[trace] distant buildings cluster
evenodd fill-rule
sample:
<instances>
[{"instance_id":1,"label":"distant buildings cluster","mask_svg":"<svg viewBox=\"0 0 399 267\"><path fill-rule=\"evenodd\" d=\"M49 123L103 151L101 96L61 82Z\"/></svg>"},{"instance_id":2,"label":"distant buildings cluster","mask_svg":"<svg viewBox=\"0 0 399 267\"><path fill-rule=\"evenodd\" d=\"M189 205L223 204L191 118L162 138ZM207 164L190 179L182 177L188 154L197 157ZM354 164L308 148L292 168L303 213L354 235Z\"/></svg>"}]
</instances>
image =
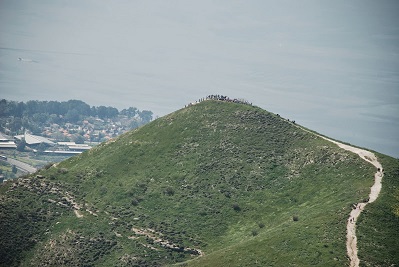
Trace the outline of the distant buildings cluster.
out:
<instances>
[{"instance_id":1,"label":"distant buildings cluster","mask_svg":"<svg viewBox=\"0 0 399 267\"><path fill-rule=\"evenodd\" d=\"M17 147L17 146L14 140L11 139L5 135L1 133L0 134L0 149L16 149Z\"/></svg>"},{"instance_id":2,"label":"distant buildings cluster","mask_svg":"<svg viewBox=\"0 0 399 267\"><path fill-rule=\"evenodd\" d=\"M54 123L49 126L43 128L42 135L55 139L60 140L70 140L74 138L78 133L82 136L84 141L94 141L99 142L108 140L129 130L130 128L125 122L123 125L121 121L113 121L109 118L107 121L97 118L90 122L88 120L84 120L77 124L67 123L60 125Z\"/></svg>"},{"instance_id":3,"label":"distant buildings cluster","mask_svg":"<svg viewBox=\"0 0 399 267\"><path fill-rule=\"evenodd\" d=\"M0 149L17 149L19 143L24 142L24 145L30 150L36 152L39 148L43 149L40 152L44 153L68 155L78 154L82 152L91 148L91 146L84 144L77 144L74 142L59 142L53 141L45 137L30 134L26 132L25 134L15 136L12 138L0 133Z\"/></svg>"}]
</instances>

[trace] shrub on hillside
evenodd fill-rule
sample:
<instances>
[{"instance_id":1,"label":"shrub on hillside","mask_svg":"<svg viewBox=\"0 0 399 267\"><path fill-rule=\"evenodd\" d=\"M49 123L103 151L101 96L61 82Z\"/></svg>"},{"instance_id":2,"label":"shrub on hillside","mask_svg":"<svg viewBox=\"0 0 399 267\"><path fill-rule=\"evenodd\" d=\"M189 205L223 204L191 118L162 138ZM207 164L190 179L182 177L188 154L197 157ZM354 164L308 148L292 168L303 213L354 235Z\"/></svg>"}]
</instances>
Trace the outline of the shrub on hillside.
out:
<instances>
[{"instance_id":1,"label":"shrub on hillside","mask_svg":"<svg viewBox=\"0 0 399 267\"><path fill-rule=\"evenodd\" d=\"M101 195L105 195L107 192L108 191L106 186L102 186L100 189L100 193Z\"/></svg>"},{"instance_id":2,"label":"shrub on hillside","mask_svg":"<svg viewBox=\"0 0 399 267\"><path fill-rule=\"evenodd\" d=\"M252 233L252 236L254 236L258 235L258 231L254 229L253 229L251 233Z\"/></svg>"},{"instance_id":3,"label":"shrub on hillside","mask_svg":"<svg viewBox=\"0 0 399 267\"><path fill-rule=\"evenodd\" d=\"M68 173L68 169L66 168L62 168L58 169L58 171L59 173L64 174Z\"/></svg>"},{"instance_id":4,"label":"shrub on hillside","mask_svg":"<svg viewBox=\"0 0 399 267\"><path fill-rule=\"evenodd\" d=\"M298 221L299 220L299 216L297 215L293 215L293 221Z\"/></svg>"},{"instance_id":5,"label":"shrub on hillside","mask_svg":"<svg viewBox=\"0 0 399 267\"><path fill-rule=\"evenodd\" d=\"M139 200L135 198L133 199L132 199L131 203L133 206L137 206L139 204Z\"/></svg>"},{"instance_id":6,"label":"shrub on hillside","mask_svg":"<svg viewBox=\"0 0 399 267\"><path fill-rule=\"evenodd\" d=\"M51 163L47 163L43 168L47 170L48 169L53 166L54 163L50 162Z\"/></svg>"},{"instance_id":7,"label":"shrub on hillside","mask_svg":"<svg viewBox=\"0 0 399 267\"><path fill-rule=\"evenodd\" d=\"M241 210L240 206L236 203L235 202L232 206L235 211L240 211Z\"/></svg>"},{"instance_id":8,"label":"shrub on hillside","mask_svg":"<svg viewBox=\"0 0 399 267\"><path fill-rule=\"evenodd\" d=\"M164 190L164 194L168 195L169 196L175 195L173 194L175 193L173 188L172 187L168 187Z\"/></svg>"}]
</instances>

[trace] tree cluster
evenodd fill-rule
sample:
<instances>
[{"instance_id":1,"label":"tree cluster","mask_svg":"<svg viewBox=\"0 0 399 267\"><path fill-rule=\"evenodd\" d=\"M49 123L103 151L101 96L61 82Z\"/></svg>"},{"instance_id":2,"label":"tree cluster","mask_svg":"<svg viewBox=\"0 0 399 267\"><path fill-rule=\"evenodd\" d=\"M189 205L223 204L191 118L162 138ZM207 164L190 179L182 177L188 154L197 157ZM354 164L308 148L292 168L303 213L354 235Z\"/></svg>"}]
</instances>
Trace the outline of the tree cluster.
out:
<instances>
[{"instance_id":1,"label":"tree cluster","mask_svg":"<svg viewBox=\"0 0 399 267\"><path fill-rule=\"evenodd\" d=\"M30 100L26 102L9 101L3 98L0 102L0 131L4 131L6 127L12 133L17 133L22 129L28 129L34 133L40 133L42 127L51 123L59 124L70 123L75 124L84 119L90 117L100 118L104 120L109 119L114 119L119 116L126 116L130 119L136 117L140 119L141 125L152 121L153 112L146 110L141 111L134 107L130 107L121 111L114 107L108 106L90 106L86 103L80 100L70 100L61 102L55 101L44 101Z\"/></svg>"},{"instance_id":2,"label":"tree cluster","mask_svg":"<svg viewBox=\"0 0 399 267\"><path fill-rule=\"evenodd\" d=\"M146 117L152 117L152 111L140 111L134 107L130 107L119 112L117 108L109 106L93 106L91 107L86 103L80 100L70 100L61 102L55 101L44 101L30 100L26 102L8 101L3 98L0 102L0 117L12 116L16 117L33 116L35 115L38 120L43 120L44 116L43 114L52 114L68 118L69 121L77 121L80 116L89 116L98 117L102 119L113 118L119 115L126 115L132 117L143 114Z\"/></svg>"}]
</instances>

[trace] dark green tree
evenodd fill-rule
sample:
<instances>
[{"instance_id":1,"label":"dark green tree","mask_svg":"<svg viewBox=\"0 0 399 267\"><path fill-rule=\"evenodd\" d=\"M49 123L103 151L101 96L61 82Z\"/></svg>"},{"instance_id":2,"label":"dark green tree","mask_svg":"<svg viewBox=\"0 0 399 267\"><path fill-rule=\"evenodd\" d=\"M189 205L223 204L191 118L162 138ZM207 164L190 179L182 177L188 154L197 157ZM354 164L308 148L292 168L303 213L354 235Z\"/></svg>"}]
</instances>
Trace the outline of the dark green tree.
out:
<instances>
[{"instance_id":1,"label":"dark green tree","mask_svg":"<svg viewBox=\"0 0 399 267\"><path fill-rule=\"evenodd\" d=\"M49 121L50 123L54 123L59 124L61 122L61 118L56 114L54 113L49 116Z\"/></svg>"},{"instance_id":2,"label":"dark green tree","mask_svg":"<svg viewBox=\"0 0 399 267\"><path fill-rule=\"evenodd\" d=\"M106 114L107 118L112 118L116 117L119 113L118 109L117 109L113 107L107 107L107 112Z\"/></svg>"},{"instance_id":3,"label":"dark green tree","mask_svg":"<svg viewBox=\"0 0 399 267\"><path fill-rule=\"evenodd\" d=\"M137 108L133 107L129 107L128 109L124 109L121 111L121 115L129 116L127 117L130 118L134 117L137 113L138 109L137 111Z\"/></svg>"},{"instance_id":4,"label":"dark green tree","mask_svg":"<svg viewBox=\"0 0 399 267\"><path fill-rule=\"evenodd\" d=\"M49 114L47 113L35 113L34 115L33 113L33 118L35 122L43 124L47 122L49 118Z\"/></svg>"},{"instance_id":5,"label":"dark green tree","mask_svg":"<svg viewBox=\"0 0 399 267\"><path fill-rule=\"evenodd\" d=\"M1 100L0 101L0 117L4 117L8 115L8 105L7 100L3 99Z\"/></svg>"},{"instance_id":6,"label":"dark green tree","mask_svg":"<svg viewBox=\"0 0 399 267\"><path fill-rule=\"evenodd\" d=\"M80 117L80 116L79 112L75 109L70 109L72 110L68 110L67 114L65 116L65 120L71 123L77 123L79 121Z\"/></svg>"},{"instance_id":7,"label":"dark green tree","mask_svg":"<svg viewBox=\"0 0 399 267\"><path fill-rule=\"evenodd\" d=\"M97 114L98 117L102 119L105 119L107 115L107 108L104 106L100 106L96 108Z\"/></svg>"},{"instance_id":8,"label":"dark green tree","mask_svg":"<svg viewBox=\"0 0 399 267\"><path fill-rule=\"evenodd\" d=\"M144 125L145 122L146 123L150 122L152 120L153 112L146 110L142 110L144 111L139 112L139 115Z\"/></svg>"},{"instance_id":9,"label":"dark green tree","mask_svg":"<svg viewBox=\"0 0 399 267\"><path fill-rule=\"evenodd\" d=\"M12 117L9 124L9 127L12 132L16 133L20 130L23 125L21 118L17 117Z\"/></svg>"},{"instance_id":10,"label":"dark green tree","mask_svg":"<svg viewBox=\"0 0 399 267\"><path fill-rule=\"evenodd\" d=\"M26 106L24 102L19 102L16 107L15 114L15 116L20 117L22 117L25 109L26 109Z\"/></svg>"},{"instance_id":11,"label":"dark green tree","mask_svg":"<svg viewBox=\"0 0 399 267\"><path fill-rule=\"evenodd\" d=\"M25 152L26 142L23 138L17 145L17 149L16 147L17 151L23 152L24 150Z\"/></svg>"},{"instance_id":12,"label":"dark green tree","mask_svg":"<svg viewBox=\"0 0 399 267\"><path fill-rule=\"evenodd\" d=\"M41 152L45 151L48 147L49 146L45 143L40 143L37 148L38 151Z\"/></svg>"},{"instance_id":13,"label":"dark green tree","mask_svg":"<svg viewBox=\"0 0 399 267\"><path fill-rule=\"evenodd\" d=\"M26 109L25 112L27 116L34 116L32 115L38 112L38 105L39 105L38 101L34 100L29 100L31 101L27 101L26 105Z\"/></svg>"},{"instance_id":14,"label":"dark green tree","mask_svg":"<svg viewBox=\"0 0 399 267\"><path fill-rule=\"evenodd\" d=\"M84 102L80 100L69 100L67 103L68 110L72 110L73 109L77 110L79 114L83 116L87 116L91 114L90 106Z\"/></svg>"},{"instance_id":15,"label":"dark green tree","mask_svg":"<svg viewBox=\"0 0 399 267\"><path fill-rule=\"evenodd\" d=\"M74 142L77 144L83 144L85 140L85 138L81 135L77 134L76 133L73 137Z\"/></svg>"}]
</instances>

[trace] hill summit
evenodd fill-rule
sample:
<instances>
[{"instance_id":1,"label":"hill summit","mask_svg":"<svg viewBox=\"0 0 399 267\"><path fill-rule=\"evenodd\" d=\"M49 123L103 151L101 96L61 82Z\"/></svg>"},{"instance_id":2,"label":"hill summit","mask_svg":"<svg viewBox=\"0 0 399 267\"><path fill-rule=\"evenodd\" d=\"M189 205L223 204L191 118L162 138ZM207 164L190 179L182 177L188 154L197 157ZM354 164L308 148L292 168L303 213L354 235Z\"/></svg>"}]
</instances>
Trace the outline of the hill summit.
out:
<instances>
[{"instance_id":1,"label":"hill summit","mask_svg":"<svg viewBox=\"0 0 399 267\"><path fill-rule=\"evenodd\" d=\"M217 97L193 104L102 144L88 151L57 164L49 165L37 173L0 186L0 246L0 266L161 266L174 264L188 266L349 266L346 250L346 227L349 214L356 203L366 202L372 185L375 167L361 159L358 155L349 152L288 120L243 101L228 101ZM398 179L399 161L378 153L385 169L383 196L368 206L358 222L359 242L359 255L366 264L375 265L396 264L398 257L395 252L399 242L391 237L398 234ZM372 246L378 241L378 249Z\"/></svg>"}]
</instances>

